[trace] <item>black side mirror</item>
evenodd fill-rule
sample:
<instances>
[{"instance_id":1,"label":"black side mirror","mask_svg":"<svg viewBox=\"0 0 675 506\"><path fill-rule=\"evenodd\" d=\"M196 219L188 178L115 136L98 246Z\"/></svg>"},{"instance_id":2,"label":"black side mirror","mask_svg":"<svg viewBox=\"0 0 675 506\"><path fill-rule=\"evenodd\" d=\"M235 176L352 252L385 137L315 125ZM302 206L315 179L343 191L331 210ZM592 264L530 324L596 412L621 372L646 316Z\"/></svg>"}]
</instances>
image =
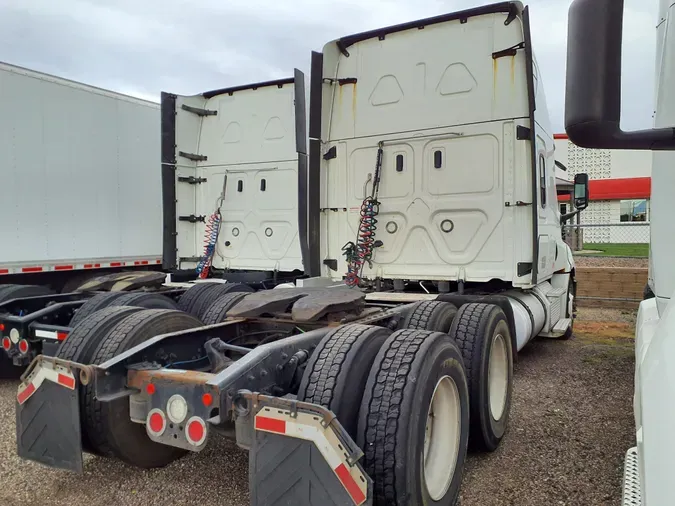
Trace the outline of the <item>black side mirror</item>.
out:
<instances>
[{"instance_id":1,"label":"black side mirror","mask_svg":"<svg viewBox=\"0 0 675 506\"><path fill-rule=\"evenodd\" d=\"M574 203L575 207L578 211L582 211L588 207L589 199L589 187L588 183L589 179L587 174L583 173L575 175L574 182Z\"/></svg>"},{"instance_id":2,"label":"black side mirror","mask_svg":"<svg viewBox=\"0 0 675 506\"><path fill-rule=\"evenodd\" d=\"M666 128L627 132L620 129L622 43L624 0L574 0L569 11L565 127L570 140L578 146L589 148L667 150L675 148L675 128Z\"/></svg>"}]
</instances>

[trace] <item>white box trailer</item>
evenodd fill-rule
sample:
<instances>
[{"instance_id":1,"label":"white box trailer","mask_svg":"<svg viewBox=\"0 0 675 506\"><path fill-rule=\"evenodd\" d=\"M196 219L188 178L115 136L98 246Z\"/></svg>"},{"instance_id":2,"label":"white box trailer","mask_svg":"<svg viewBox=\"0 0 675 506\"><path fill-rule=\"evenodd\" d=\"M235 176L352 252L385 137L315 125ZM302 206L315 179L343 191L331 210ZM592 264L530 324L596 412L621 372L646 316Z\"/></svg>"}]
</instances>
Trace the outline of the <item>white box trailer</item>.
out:
<instances>
[{"instance_id":1,"label":"white box trailer","mask_svg":"<svg viewBox=\"0 0 675 506\"><path fill-rule=\"evenodd\" d=\"M160 155L160 113L158 104L11 65L0 63L0 221L0 286L10 283L45 285L57 290L64 289L69 279L82 279L82 272L120 268L147 268L151 265L162 267L162 209L160 173L157 169Z\"/></svg>"}]
</instances>

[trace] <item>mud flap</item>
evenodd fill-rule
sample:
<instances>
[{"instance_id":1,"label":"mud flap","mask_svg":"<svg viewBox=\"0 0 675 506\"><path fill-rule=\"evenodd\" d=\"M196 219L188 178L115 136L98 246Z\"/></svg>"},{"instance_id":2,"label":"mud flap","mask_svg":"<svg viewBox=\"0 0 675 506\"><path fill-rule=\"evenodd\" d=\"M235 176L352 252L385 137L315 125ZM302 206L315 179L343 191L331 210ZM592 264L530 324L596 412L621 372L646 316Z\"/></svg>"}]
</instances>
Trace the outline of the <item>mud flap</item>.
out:
<instances>
[{"instance_id":1,"label":"mud flap","mask_svg":"<svg viewBox=\"0 0 675 506\"><path fill-rule=\"evenodd\" d=\"M296 409L285 410L264 406L250 420L254 427L249 456L249 487L252 506L317 506L372 505L372 481L356 461L362 454L331 413L319 406L315 407L326 412L328 416L317 416L318 412L306 413L298 401Z\"/></svg>"},{"instance_id":2,"label":"mud flap","mask_svg":"<svg viewBox=\"0 0 675 506\"><path fill-rule=\"evenodd\" d=\"M49 466L82 473L83 464L78 394L77 388L70 388L49 380L40 381L39 376L32 381L24 384L20 388L16 410L17 454L22 458L35 461Z\"/></svg>"}]
</instances>

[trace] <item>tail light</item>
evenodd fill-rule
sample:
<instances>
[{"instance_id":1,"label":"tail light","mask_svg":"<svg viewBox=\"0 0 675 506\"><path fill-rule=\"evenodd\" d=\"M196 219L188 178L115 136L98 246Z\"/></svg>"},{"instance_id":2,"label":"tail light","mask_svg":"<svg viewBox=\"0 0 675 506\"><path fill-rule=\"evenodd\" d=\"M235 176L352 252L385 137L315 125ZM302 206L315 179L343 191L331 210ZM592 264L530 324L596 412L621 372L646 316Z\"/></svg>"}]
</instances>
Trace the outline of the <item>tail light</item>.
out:
<instances>
[{"instance_id":1,"label":"tail light","mask_svg":"<svg viewBox=\"0 0 675 506\"><path fill-rule=\"evenodd\" d=\"M12 345L11 341L9 337L5 336L2 340L2 347L5 351L9 351L10 350Z\"/></svg>"},{"instance_id":2,"label":"tail light","mask_svg":"<svg viewBox=\"0 0 675 506\"><path fill-rule=\"evenodd\" d=\"M152 436L158 437L162 435L166 428L166 418L164 414L161 410L157 409L152 409L148 414L146 421L146 429L148 433Z\"/></svg>"},{"instance_id":3,"label":"tail light","mask_svg":"<svg viewBox=\"0 0 675 506\"><path fill-rule=\"evenodd\" d=\"M195 446L199 446L203 444L206 438L207 430L205 422L200 418L195 416L189 419L186 426L186 436L187 440L191 445Z\"/></svg>"},{"instance_id":4,"label":"tail light","mask_svg":"<svg viewBox=\"0 0 675 506\"><path fill-rule=\"evenodd\" d=\"M28 341L24 339L23 339L19 341L18 346L19 350L23 355L27 354L30 348Z\"/></svg>"}]
</instances>

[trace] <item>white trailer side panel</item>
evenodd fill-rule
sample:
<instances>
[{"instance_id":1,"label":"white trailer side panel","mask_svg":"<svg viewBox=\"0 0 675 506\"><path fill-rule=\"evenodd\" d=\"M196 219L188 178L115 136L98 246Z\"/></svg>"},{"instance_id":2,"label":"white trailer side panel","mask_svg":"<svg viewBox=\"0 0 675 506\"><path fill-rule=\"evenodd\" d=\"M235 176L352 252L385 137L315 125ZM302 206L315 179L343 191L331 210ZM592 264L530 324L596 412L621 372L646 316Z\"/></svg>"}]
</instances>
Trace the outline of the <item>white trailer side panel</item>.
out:
<instances>
[{"instance_id":1,"label":"white trailer side panel","mask_svg":"<svg viewBox=\"0 0 675 506\"><path fill-rule=\"evenodd\" d=\"M21 272L22 265L41 266L47 271L60 264L68 264L80 269L84 263L124 262L131 265L141 260L155 263L161 258L162 222L160 171L160 105L5 64L0 64L0 244L0 268L10 272Z\"/></svg>"}]
</instances>

